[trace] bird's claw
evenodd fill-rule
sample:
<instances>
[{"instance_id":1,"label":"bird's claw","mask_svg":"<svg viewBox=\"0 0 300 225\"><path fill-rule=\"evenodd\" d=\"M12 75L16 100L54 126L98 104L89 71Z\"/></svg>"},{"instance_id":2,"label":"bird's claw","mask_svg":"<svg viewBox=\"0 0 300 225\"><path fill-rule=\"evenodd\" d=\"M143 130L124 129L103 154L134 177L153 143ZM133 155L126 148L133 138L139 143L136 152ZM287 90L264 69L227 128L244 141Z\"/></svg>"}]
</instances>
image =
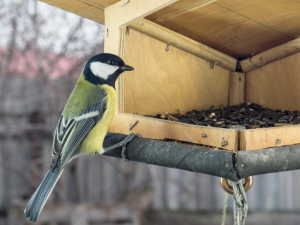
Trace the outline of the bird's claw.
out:
<instances>
[{"instance_id":1,"label":"bird's claw","mask_svg":"<svg viewBox=\"0 0 300 225\"><path fill-rule=\"evenodd\" d=\"M138 133L131 133L121 142L122 146L122 158L125 162L129 162L130 160L127 159L126 152L127 148L126 150L126 146L133 138L138 137L143 137Z\"/></svg>"},{"instance_id":2,"label":"bird's claw","mask_svg":"<svg viewBox=\"0 0 300 225\"><path fill-rule=\"evenodd\" d=\"M126 146L125 144L122 148L122 152L121 155L122 153L122 158L125 162L129 162L130 160L126 158Z\"/></svg>"}]
</instances>

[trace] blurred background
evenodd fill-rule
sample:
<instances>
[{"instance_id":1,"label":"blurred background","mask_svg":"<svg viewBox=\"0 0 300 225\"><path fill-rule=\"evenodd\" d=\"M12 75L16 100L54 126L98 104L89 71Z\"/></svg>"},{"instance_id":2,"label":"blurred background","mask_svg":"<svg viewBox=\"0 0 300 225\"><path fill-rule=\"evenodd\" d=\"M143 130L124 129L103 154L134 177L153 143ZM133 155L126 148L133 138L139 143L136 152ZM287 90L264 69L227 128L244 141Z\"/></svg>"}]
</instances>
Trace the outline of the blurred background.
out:
<instances>
[{"instance_id":1,"label":"blurred background","mask_svg":"<svg viewBox=\"0 0 300 225\"><path fill-rule=\"evenodd\" d=\"M80 74L86 60L95 54L103 52L104 26L35 0L0 0L0 154L0 225L32 224L25 220L23 212L28 201L48 170L51 156L52 133L65 104ZM208 225L221 224L225 193L220 186L218 177L132 162L126 163L119 159L102 156L82 157L73 161L68 165L56 186L38 220L38 224L49 225L131 224L167 224ZM298 192L300 185L300 171L291 171L254 177L254 185L247 194L249 203L249 214L246 224L300 224L300 196ZM226 224L233 224L232 208L233 202L232 196L229 196Z\"/></svg>"}]
</instances>

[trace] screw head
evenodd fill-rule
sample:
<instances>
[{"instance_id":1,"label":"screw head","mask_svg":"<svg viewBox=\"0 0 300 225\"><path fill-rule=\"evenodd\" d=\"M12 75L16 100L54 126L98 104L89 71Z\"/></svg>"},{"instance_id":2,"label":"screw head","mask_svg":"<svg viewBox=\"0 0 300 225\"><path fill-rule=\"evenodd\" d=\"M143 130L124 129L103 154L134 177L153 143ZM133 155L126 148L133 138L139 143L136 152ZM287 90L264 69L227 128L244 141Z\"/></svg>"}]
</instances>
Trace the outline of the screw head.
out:
<instances>
[{"instance_id":1,"label":"screw head","mask_svg":"<svg viewBox=\"0 0 300 225\"><path fill-rule=\"evenodd\" d=\"M239 165L242 167L240 168L244 168L244 164Z\"/></svg>"},{"instance_id":2,"label":"screw head","mask_svg":"<svg viewBox=\"0 0 300 225\"><path fill-rule=\"evenodd\" d=\"M226 162L225 167L228 167L230 165L227 163Z\"/></svg>"},{"instance_id":3,"label":"screw head","mask_svg":"<svg viewBox=\"0 0 300 225\"><path fill-rule=\"evenodd\" d=\"M141 21L140 25L142 26L143 24Z\"/></svg>"},{"instance_id":4,"label":"screw head","mask_svg":"<svg viewBox=\"0 0 300 225\"><path fill-rule=\"evenodd\" d=\"M277 145L281 144L281 139L276 139L276 143Z\"/></svg>"}]
</instances>

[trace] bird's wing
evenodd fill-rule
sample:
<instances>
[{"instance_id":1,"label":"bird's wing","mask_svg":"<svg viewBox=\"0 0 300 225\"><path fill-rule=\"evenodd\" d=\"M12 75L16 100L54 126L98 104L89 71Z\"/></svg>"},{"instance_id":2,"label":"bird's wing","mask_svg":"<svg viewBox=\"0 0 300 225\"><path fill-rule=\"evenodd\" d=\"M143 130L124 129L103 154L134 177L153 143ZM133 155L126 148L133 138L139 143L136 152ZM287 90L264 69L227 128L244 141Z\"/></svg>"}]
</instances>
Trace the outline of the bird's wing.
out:
<instances>
[{"instance_id":1,"label":"bird's wing","mask_svg":"<svg viewBox=\"0 0 300 225\"><path fill-rule=\"evenodd\" d=\"M55 131L54 134L52 152L52 156L50 169L52 170L56 165L59 157L60 157L60 163L58 173L62 170L69 161L75 151L82 142L87 135L100 119L106 110L107 94L105 90L103 90L99 98L93 106L82 114L68 121L62 116L61 116Z\"/></svg>"}]
</instances>

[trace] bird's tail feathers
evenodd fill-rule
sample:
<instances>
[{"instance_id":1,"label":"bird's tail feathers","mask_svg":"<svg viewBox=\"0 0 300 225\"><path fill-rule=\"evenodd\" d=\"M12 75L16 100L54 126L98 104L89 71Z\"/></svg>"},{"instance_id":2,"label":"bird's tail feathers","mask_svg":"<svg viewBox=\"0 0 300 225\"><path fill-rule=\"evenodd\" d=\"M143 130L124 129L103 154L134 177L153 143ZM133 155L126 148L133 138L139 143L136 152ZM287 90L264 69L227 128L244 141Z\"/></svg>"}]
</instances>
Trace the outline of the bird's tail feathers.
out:
<instances>
[{"instance_id":1,"label":"bird's tail feathers","mask_svg":"<svg viewBox=\"0 0 300 225\"><path fill-rule=\"evenodd\" d=\"M47 200L50 194L58 180L62 172L62 170L58 175L58 164L53 170L49 170L45 177L31 198L26 207L24 212L26 217L27 218L32 222L36 222L37 219Z\"/></svg>"}]
</instances>

